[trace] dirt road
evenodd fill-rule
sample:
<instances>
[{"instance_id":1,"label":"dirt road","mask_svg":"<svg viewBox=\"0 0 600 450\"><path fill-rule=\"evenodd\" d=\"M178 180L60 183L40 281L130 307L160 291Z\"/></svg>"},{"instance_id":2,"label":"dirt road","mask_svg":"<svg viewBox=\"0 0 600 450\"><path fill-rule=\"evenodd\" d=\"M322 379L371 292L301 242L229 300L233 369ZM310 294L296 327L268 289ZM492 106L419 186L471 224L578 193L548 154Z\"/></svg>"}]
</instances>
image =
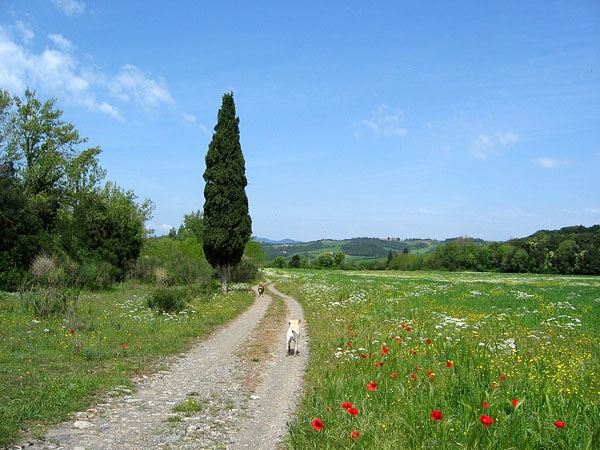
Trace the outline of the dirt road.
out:
<instances>
[{"instance_id":1,"label":"dirt road","mask_svg":"<svg viewBox=\"0 0 600 450\"><path fill-rule=\"evenodd\" d=\"M305 331L301 337L299 357L287 356L285 338L288 317L304 319L301 307L295 300L276 291L272 285L268 285L264 297L257 297L253 305L243 314L216 334L202 341L194 348L174 361L169 368L150 377L137 380L134 392L120 387L120 395L108 395L103 402L84 412L77 413L73 420L50 431L43 440L32 440L9 448L14 449L25 448L32 450L107 450L257 449L265 450L278 448L278 443L286 431L286 424L292 417L302 386L302 379L308 359L308 341ZM199 410L186 413L173 412L174 406L197 405ZM257 346L265 349L260 357L250 356L248 352ZM276 302L280 310L279 319L269 318ZM273 300L273 295L280 295L284 302Z\"/></svg>"}]
</instances>

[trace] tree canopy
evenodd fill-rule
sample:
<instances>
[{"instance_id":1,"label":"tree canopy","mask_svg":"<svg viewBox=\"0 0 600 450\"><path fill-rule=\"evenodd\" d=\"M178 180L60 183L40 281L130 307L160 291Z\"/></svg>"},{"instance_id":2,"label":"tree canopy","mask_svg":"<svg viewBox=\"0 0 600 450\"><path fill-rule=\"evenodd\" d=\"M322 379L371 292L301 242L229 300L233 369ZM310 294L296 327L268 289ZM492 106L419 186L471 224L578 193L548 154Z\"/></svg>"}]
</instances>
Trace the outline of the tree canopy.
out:
<instances>
[{"instance_id":1,"label":"tree canopy","mask_svg":"<svg viewBox=\"0 0 600 450\"><path fill-rule=\"evenodd\" d=\"M247 180L245 173L245 162L240 142L239 119L236 115L233 93L225 93L222 99L222 105L218 113L218 118L205 160L206 168L203 176L205 180L202 239L205 256L212 266L220 269L222 290L227 292L227 268L240 262L246 245L251 236L252 229L246 192Z\"/></svg>"},{"instance_id":2,"label":"tree canopy","mask_svg":"<svg viewBox=\"0 0 600 450\"><path fill-rule=\"evenodd\" d=\"M79 264L93 264L95 268L104 267L104 279L121 278L140 253L142 238L146 232L144 224L151 216L153 205L148 199L139 206L132 191L126 192L112 183L102 185L106 172L99 164L100 147L81 148L88 140L81 137L73 124L64 121L54 99L41 102L32 90L26 90L23 99L0 89L0 184L0 202L2 206L0 254L0 268L4 274L0 281L0 288L11 288L22 273L26 271L34 258L43 253L68 258ZM88 270L95 279L98 274Z\"/></svg>"}]
</instances>

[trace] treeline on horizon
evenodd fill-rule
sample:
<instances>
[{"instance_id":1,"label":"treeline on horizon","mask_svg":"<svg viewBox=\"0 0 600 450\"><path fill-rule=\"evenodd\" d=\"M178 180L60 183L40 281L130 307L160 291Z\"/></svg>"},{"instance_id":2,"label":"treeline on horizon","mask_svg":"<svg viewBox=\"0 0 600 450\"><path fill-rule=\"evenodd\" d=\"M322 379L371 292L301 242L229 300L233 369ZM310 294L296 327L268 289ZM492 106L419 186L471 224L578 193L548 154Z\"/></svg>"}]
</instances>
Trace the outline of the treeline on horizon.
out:
<instances>
[{"instance_id":1,"label":"treeline on horizon","mask_svg":"<svg viewBox=\"0 0 600 450\"><path fill-rule=\"evenodd\" d=\"M387 256L377 260L359 261L347 258L345 252L322 252L315 259L302 252L295 253L289 260L281 256L276 256L270 264L275 267L346 269L389 270L433 270L552 274L575 275L600 275L600 224L589 227L581 226L564 227L558 230L541 230L528 237L514 239L504 242L489 242L471 238L459 238L446 241L431 253L413 254L401 240L397 244L399 251L389 250ZM362 256L373 255L374 251L368 240L357 239L353 247L341 247L348 249L361 245L369 251ZM307 243L304 251L319 249L320 241ZM300 250L303 246L298 244L288 249Z\"/></svg>"}]
</instances>

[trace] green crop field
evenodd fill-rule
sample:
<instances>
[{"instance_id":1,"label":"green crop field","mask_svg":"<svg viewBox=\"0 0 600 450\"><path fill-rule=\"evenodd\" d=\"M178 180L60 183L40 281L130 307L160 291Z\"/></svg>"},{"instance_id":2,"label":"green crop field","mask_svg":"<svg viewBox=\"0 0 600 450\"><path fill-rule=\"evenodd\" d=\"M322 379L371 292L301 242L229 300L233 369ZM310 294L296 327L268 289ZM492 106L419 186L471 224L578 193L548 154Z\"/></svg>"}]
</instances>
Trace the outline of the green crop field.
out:
<instances>
[{"instance_id":1,"label":"green crop field","mask_svg":"<svg viewBox=\"0 0 600 450\"><path fill-rule=\"evenodd\" d=\"M310 335L310 366L306 376L307 386L296 421L290 427L287 444L290 448L301 449L351 448L378 449L600 449L600 279L596 277L574 277L456 273L349 272L333 271L296 271L271 269L267 273L280 289L300 300L305 310L307 328Z\"/></svg>"}]
</instances>

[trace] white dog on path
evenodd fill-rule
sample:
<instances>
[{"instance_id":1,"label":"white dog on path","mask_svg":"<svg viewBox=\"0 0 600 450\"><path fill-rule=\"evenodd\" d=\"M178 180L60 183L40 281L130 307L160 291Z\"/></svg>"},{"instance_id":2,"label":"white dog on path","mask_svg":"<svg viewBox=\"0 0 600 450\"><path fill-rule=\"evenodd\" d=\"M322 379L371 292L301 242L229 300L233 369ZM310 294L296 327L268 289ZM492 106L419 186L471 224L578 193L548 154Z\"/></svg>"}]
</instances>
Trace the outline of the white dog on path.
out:
<instances>
[{"instance_id":1,"label":"white dog on path","mask_svg":"<svg viewBox=\"0 0 600 450\"><path fill-rule=\"evenodd\" d=\"M300 330L302 322L300 319L291 319L288 323L289 327L287 333L287 355L292 355L297 356L299 353L299 344ZM294 349L291 348L292 342L294 343Z\"/></svg>"}]
</instances>

